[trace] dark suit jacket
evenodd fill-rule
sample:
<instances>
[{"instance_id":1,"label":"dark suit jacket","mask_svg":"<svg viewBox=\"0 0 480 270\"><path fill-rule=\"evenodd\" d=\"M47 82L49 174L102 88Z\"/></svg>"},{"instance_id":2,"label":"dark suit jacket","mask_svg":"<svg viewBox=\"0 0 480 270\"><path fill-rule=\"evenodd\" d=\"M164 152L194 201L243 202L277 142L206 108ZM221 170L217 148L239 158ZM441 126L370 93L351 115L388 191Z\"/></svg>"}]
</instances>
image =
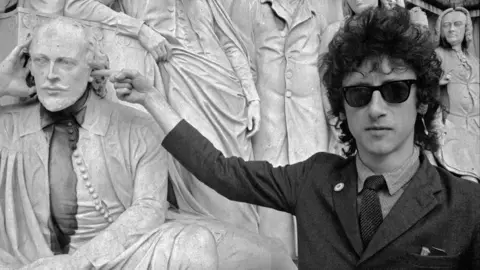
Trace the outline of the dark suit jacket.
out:
<instances>
[{"instance_id":1,"label":"dark suit jacket","mask_svg":"<svg viewBox=\"0 0 480 270\"><path fill-rule=\"evenodd\" d=\"M401 197L384 220L368 246L363 248L360 235L356 209L357 186L357 175L354 158L345 159L335 155L326 153L317 153L307 160L293 165L275 168L267 162L261 161L246 162L238 158L226 158L197 131L183 120L163 141L163 146L201 181L229 199L264 206L291 213L297 217L299 249L299 269L480 269L480 189L478 185L455 177L446 171L433 166L422 155L420 167ZM434 247L446 250L446 256L419 256L423 246L429 248ZM338 192L333 189L339 183L344 183L344 188Z\"/></svg>"}]
</instances>

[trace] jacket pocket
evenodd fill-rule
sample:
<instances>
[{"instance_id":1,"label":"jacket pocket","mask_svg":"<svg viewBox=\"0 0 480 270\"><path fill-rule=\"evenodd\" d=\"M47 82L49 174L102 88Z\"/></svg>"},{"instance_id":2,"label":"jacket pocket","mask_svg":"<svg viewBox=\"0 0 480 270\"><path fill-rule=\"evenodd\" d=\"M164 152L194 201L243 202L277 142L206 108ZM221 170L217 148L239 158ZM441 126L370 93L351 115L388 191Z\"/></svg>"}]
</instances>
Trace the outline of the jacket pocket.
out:
<instances>
[{"instance_id":1,"label":"jacket pocket","mask_svg":"<svg viewBox=\"0 0 480 270\"><path fill-rule=\"evenodd\" d=\"M408 264L415 267L415 269L459 269L460 265L460 255L454 256L423 256L416 254L409 253L406 257L407 263Z\"/></svg>"}]
</instances>

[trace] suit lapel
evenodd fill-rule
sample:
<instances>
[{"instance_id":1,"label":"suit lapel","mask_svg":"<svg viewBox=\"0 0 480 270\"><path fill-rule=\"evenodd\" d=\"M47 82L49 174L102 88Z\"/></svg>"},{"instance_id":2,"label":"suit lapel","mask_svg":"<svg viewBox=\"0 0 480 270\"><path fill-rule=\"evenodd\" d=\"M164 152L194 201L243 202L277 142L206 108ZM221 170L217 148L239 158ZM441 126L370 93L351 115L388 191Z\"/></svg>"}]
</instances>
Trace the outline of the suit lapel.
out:
<instances>
[{"instance_id":1,"label":"suit lapel","mask_svg":"<svg viewBox=\"0 0 480 270\"><path fill-rule=\"evenodd\" d=\"M442 189L438 173L425 157L421 156L421 165L402 195L386 217L362 255L359 263L363 262L385 247L412 227L416 223L436 207L439 202L434 194Z\"/></svg>"},{"instance_id":2,"label":"suit lapel","mask_svg":"<svg viewBox=\"0 0 480 270\"><path fill-rule=\"evenodd\" d=\"M357 216L357 173L355 165L354 158L347 159L347 164L341 171L340 181L333 183L332 190L332 195L334 203L334 207L346 235L359 257L362 253L363 245L361 239ZM343 188L339 188L343 185Z\"/></svg>"}]
</instances>

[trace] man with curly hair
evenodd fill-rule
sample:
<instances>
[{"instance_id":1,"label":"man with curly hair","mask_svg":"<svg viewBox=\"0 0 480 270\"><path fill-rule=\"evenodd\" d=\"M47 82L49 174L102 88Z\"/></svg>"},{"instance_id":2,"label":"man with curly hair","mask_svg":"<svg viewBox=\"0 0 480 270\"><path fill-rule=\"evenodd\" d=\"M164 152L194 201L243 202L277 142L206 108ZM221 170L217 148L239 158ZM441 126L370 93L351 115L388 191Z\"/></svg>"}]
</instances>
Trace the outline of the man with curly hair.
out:
<instances>
[{"instance_id":1,"label":"man with curly hair","mask_svg":"<svg viewBox=\"0 0 480 270\"><path fill-rule=\"evenodd\" d=\"M162 145L199 179L228 198L289 212L297 217L299 237L299 268L304 269L480 269L480 188L474 183L461 181L446 170L432 166L423 154L423 150L435 151L438 147L437 135L432 126L433 116L439 105L438 96L439 81L442 71L429 34L411 21L408 11L402 8L385 9L371 8L349 19L334 37L323 61L325 72L323 78L332 107L332 114L340 119L341 139L346 145L346 158L326 153L317 153L306 161L283 167L274 167L266 161L245 161L237 157L226 158L198 132L173 111L159 91L145 83L145 79L136 72L125 70L111 78L117 89L117 95L127 101L143 104L167 134Z\"/></svg>"}]
</instances>

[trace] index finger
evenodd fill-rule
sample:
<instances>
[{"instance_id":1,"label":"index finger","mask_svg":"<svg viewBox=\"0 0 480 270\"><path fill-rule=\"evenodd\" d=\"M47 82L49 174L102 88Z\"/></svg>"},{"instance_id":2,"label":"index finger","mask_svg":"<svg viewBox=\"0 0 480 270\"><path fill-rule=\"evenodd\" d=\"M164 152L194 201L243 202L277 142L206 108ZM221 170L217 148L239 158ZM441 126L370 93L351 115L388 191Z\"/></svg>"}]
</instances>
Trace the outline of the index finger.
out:
<instances>
[{"instance_id":1,"label":"index finger","mask_svg":"<svg viewBox=\"0 0 480 270\"><path fill-rule=\"evenodd\" d=\"M136 79L134 78L140 75L139 71L127 69L123 69L119 72L115 72L117 73L115 74L110 75L110 81L119 81L127 79Z\"/></svg>"},{"instance_id":2,"label":"index finger","mask_svg":"<svg viewBox=\"0 0 480 270\"><path fill-rule=\"evenodd\" d=\"M109 77L114 74L121 72L117 70L103 69L99 69L101 70L96 70L92 71L91 76L100 77Z\"/></svg>"}]
</instances>

